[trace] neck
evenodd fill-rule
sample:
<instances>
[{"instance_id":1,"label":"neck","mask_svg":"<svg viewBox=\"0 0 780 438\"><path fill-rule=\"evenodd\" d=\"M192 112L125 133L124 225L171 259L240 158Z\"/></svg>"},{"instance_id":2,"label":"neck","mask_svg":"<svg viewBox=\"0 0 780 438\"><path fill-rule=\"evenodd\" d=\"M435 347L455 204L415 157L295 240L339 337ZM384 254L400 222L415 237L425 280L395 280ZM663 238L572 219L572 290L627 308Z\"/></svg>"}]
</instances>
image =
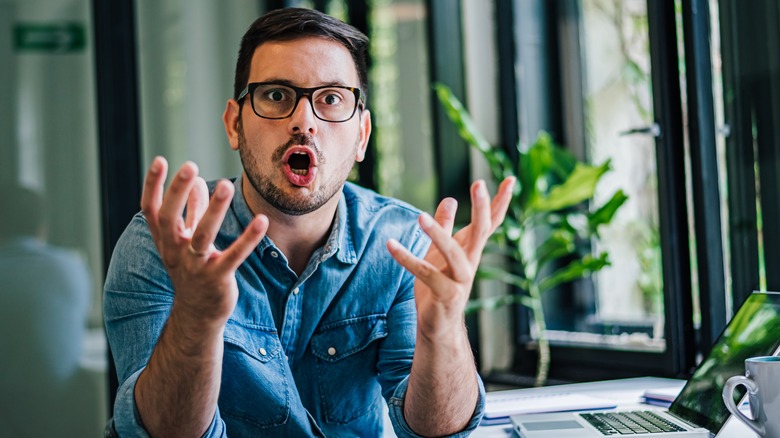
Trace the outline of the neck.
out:
<instances>
[{"instance_id":1,"label":"neck","mask_svg":"<svg viewBox=\"0 0 780 438\"><path fill-rule=\"evenodd\" d=\"M291 268L296 274L301 275L313 252L318 248L324 245L329 235L337 211L340 194L335 196L315 211L302 215L288 215L276 209L255 192L245 177L242 183L245 198L250 209L255 214L265 214L269 220L269 226L266 234L286 257Z\"/></svg>"}]
</instances>

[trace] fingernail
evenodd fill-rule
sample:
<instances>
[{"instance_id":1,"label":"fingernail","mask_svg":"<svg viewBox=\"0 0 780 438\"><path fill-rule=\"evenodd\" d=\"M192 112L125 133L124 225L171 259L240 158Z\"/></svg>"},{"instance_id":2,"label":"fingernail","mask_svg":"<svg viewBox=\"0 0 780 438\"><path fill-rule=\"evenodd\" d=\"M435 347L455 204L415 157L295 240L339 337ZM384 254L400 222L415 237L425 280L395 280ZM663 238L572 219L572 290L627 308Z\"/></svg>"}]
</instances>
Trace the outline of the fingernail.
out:
<instances>
[{"instance_id":1,"label":"fingernail","mask_svg":"<svg viewBox=\"0 0 780 438\"><path fill-rule=\"evenodd\" d=\"M481 197L485 197L489 196L487 189L486 184L483 180L479 180L478 182L477 195Z\"/></svg>"},{"instance_id":2,"label":"fingernail","mask_svg":"<svg viewBox=\"0 0 780 438\"><path fill-rule=\"evenodd\" d=\"M431 226L433 223L433 218L427 213L423 212L420 216L420 220L422 225L426 227Z\"/></svg>"},{"instance_id":3,"label":"fingernail","mask_svg":"<svg viewBox=\"0 0 780 438\"><path fill-rule=\"evenodd\" d=\"M217 184L214 194L217 200L224 200L227 198L228 194L228 189L222 184Z\"/></svg>"},{"instance_id":4,"label":"fingernail","mask_svg":"<svg viewBox=\"0 0 780 438\"><path fill-rule=\"evenodd\" d=\"M400 247L400 243L397 240L393 239L389 239L387 242L387 246L391 249L397 249Z\"/></svg>"},{"instance_id":5,"label":"fingernail","mask_svg":"<svg viewBox=\"0 0 780 438\"><path fill-rule=\"evenodd\" d=\"M263 215L258 215L254 217L259 220L253 220L252 226L255 231L262 231L263 228L265 224L263 223L267 221L267 217Z\"/></svg>"},{"instance_id":6,"label":"fingernail","mask_svg":"<svg viewBox=\"0 0 780 438\"><path fill-rule=\"evenodd\" d=\"M159 159L159 157L155 157L155 158L152 163L151 162L150 169L151 173L155 174L159 173L161 169L161 165Z\"/></svg>"},{"instance_id":7,"label":"fingernail","mask_svg":"<svg viewBox=\"0 0 780 438\"><path fill-rule=\"evenodd\" d=\"M198 167L195 163L191 161L186 161L182 166L179 172L180 177L183 179L188 179L192 177L197 175L198 171Z\"/></svg>"},{"instance_id":8,"label":"fingernail","mask_svg":"<svg viewBox=\"0 0 780 438\"><path fill-rule=\"evenodd\" d=\"M455 214L457 210L458 204L457 200L453 198L447 198L443 201L447 202L443 204L445 209L448 214L453 215Z\"/></svg>"}]
</instances>

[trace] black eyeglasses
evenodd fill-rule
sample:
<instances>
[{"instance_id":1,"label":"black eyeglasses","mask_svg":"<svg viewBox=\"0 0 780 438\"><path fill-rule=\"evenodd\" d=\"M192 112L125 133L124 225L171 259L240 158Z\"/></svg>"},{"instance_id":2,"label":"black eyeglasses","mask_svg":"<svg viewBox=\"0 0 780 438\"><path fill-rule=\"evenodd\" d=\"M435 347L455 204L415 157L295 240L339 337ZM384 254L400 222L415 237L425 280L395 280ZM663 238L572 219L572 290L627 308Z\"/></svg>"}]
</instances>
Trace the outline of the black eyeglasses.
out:
<instances>
[{"instance_id":1,"label":"black eyeglasses","mask_svg":"<svg viewBox=\"0 0 780 438\"><path fill-rule=\"evenodd\" d=\"M333 122L343 122L352 118L361 100L361 93L360 88L340 86L325 86L309 88L303 88L271 82L260 82L256 83L249 83L237 98L239 102L248 95L254 112L259 117L269 119L282 119L292 116L302 96L306 96L316 117L324 121Z\"/></svg>"}]
</instances>

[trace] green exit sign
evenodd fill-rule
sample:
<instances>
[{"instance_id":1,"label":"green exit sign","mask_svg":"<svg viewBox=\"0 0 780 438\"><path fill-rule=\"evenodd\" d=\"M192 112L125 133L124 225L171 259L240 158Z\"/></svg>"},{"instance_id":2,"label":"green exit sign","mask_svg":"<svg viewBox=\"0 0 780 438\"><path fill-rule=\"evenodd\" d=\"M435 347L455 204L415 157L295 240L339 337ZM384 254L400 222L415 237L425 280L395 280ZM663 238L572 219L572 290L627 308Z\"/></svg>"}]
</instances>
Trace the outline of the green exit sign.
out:
<instances>
[{"instance_id":1,"label":"green exit sign","mask_svg":"<svg viewBox=\"0 0 780 438\"><path fill-rule=\"evenodd\" d=\"M80 23L65 22L63 23L53 23L47 24L19 23L14 26L14 47L17 52L30 52L65 53L83 50L85 46L86 34L84 26Z\"/></svg>"}]
</instances>

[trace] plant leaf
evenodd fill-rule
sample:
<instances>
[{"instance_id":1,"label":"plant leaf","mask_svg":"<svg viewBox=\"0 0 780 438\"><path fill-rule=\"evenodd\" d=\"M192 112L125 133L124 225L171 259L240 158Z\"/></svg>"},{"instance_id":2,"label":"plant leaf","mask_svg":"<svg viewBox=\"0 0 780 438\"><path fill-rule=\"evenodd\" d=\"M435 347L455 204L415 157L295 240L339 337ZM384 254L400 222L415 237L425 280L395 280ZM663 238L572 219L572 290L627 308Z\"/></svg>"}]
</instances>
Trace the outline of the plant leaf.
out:
<instances>
[{"instance_id":1,"label":"plant leaf","mask_svg":"<svg viewBox=\"0 0 780 438\"><path fill-rule=\"evenodd\" d=\"M597 258L589 254L585 255L581 260L574 260L567 265L557 270L547 277L540 281L539 288L542 292L548 290L560 284L584 277L597 271L610 264L607 253L601 253Z\"/></svg>"},{"instance_id":2,"label":"plant leaf","mask_svg":"<svg viewBox=\"0 0 780 438\"><path fill-rule=\"evenodd\" d=\"M505 177L512 175L510 162L508 157L502 149L492 146L479 131L469 114L461 102L454 94L449 87L441 83L435 83L433 87L439 99L443 106L448 117L458 129L459 135L469 144L476 148L485 158L495 178L500 181Z\"/></svg>"},{"instance_id":3,"label":"plant leaf","mask_svg":"<svg viewBox=\"0 0 780 438\"><path fill-rule=\"evenodd\" d=\"M474 299L468 301L466 307L465 313L468 314L481 310L494 310L507 305L514 304L521 304L529 308L533 306L532 300L528 295L512 294L510 295L504 295L493 297Z\"/></svg>"},{"instance_id":4,"label":"plant leaf","mask_svg":"<svg viewBox=\"0 0 780 438\"><path fill-rule=\"evenodd\" d=\"M552 230L549 236L537 249L535 254L535 258L532 263L535 265L535 272L539 272L545 264L562 257L573 253L576 249L575 242L575 235L568 230L562 229L557 230Z\"/></svg>"},{"instance_id":5,"label":"plant leaf","mask_svg":"<svg viewBox=\"0 0 780 438\"><path fill-rule=\"evenodd\" d=\"M609 170L609 163L608 161L600 166L594 166L578 163L570 175L563 183L552 188L547 196L543 198L537 198L533 207L541 211L554 211L573 206L578 204L593 197L596 185L598 181L605 172Z\"/></svg>"},{"instance_id":6,"label":"plant leaf","mask_svg":"<svg viewBox=\"0 0 780 438\"><path fill-rule=\"evenodd\" d=\"M628 197L622 190L617 190L613 195L610 200L595 211L588 215L588 225L591 230L591 232L597 235L597 228L602 225L610 223L619 208L627 201Z\"/></svg>"},{"instance_id":7,"label":"plant leaf","mask_svg":"<svg viewBox=\"0 0 780 438\"><path fill-rule=\"evenodd\" d=\"M484 279L497 280L507 284L515 286L523 290L528 290L530 284L528 279L500 268L492 266L479 266L476 277L479 279Z\"/></svg>"}]
</instances>

